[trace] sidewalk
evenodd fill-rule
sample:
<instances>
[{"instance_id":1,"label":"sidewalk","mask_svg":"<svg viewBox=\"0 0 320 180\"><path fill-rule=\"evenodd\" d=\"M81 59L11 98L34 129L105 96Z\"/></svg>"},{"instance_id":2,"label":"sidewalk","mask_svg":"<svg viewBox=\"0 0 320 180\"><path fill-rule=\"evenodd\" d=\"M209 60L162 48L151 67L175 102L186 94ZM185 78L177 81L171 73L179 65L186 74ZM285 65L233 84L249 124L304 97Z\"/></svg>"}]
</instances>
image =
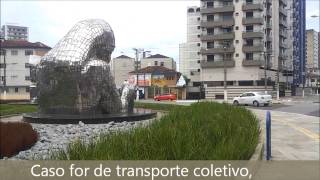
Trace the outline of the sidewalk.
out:
<instances>
[{"instance_id":1,"label":"sidewalk","mask_svg":"<svg viewBox=\"0 0 320 180\"><path fill-rule=\"evenodd\" d=\"M271 111L271 123L272 121L271 130L272 158L272 160L319 160L319 118L317 117L310 116L293 113L282 112L276 111ZM266 111L262 110L252 109L252 111L262 120L261 125L265 130L265 121ZM265 131L262 132L265 133Z\"/></svg>"}]
</instances>

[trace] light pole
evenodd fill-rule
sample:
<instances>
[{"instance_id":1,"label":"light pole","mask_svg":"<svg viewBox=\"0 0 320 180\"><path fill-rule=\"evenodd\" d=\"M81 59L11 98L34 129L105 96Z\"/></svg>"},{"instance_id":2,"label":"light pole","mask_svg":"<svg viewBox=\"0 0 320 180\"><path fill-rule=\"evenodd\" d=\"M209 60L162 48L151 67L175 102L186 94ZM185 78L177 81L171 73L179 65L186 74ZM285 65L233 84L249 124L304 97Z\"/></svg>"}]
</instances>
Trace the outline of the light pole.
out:
<instances>
[{"instance_id":1,"label":"light pole","mask_svg":"<svg viewBox=\"0 0 320 180\"><path fill-rule=\"evenodd\" d=\"M227 92L227 75L226 60L226 51L229 45L229 43L225 41L223 44L224 53L223 55L223 59L224 75L224 101L226 102L228 101Z\"/></svg>"}]
</instances>

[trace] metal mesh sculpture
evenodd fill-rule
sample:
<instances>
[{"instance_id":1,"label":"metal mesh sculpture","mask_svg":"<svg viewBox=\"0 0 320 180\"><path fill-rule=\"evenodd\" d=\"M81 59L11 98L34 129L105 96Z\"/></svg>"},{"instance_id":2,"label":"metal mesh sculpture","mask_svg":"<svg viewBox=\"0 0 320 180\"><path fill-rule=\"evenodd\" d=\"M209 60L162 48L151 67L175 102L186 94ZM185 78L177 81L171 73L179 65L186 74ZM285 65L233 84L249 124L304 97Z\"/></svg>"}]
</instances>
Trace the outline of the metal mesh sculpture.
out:
<instances>
[{"instance_id":1,"label":"metal mesh sculpture","mask_svg":"<svg viewBox=\"0 0 320 180\"><path fill-rule=\"evenodd\" d=\"M132 109L122 109L126 103L121 101L120 94L116 88L113 78L110 71L109 63L111 58L111 54L115 47L114 33L108 23L103 20L94 19L84 20L79 22L58 42L56 46L43 57L37 70L37 86L39 91L38 98L39 108L41 113L54 114L90 114L103 113L101 114L117 113L123 111L132 111Z\"/></svg>"}]
</instances>

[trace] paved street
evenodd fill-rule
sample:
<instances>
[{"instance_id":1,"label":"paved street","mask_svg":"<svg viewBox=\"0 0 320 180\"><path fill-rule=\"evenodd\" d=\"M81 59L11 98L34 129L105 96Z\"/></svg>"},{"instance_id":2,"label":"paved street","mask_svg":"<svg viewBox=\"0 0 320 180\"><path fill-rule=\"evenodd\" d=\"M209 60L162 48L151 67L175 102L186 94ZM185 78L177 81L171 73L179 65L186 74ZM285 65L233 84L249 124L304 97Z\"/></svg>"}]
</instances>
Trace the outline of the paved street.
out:
<instances>
[{"instance_id":1,"label":"paved street","mask_svg":"<svg viewBox=\"0 0 320 180\"><path fill-rule=\"evenodd\" d=\"M319 131L320 127L319 120L320 115L319 110L320 105L319 100L319 96L311 96L313 97L297 98L287 98L281 99L280 103L276 103L268 107L259 107L245 106L250 109L258 116L261 121L261 127L265 129L265 120L267 110L271 111L272 123L272 160L319 160ZM180 104L187 105L197 101L181 101L175 102L165 101L157 102L150 100L143 100L143 102L160 103ZM265 136L265 131L263 131L263 135ZM223 102L218 100L217 102Z\"/></svg>"},{"instance_id":2,"label":"paved street","mask_svg":"<svg viewBox=\"0 0 320 180\"><path fill-rule=\"evenodd\" d=\"M272 123L271 127L272 131L271 133L272 149L272 160L319 160L319 118L314 116L309 116L300 114L284 112L276 111L271 111ZM262 120L261 124L264 129L265 125L266 110L251 109Z\"/></svg>"}]
</instances>

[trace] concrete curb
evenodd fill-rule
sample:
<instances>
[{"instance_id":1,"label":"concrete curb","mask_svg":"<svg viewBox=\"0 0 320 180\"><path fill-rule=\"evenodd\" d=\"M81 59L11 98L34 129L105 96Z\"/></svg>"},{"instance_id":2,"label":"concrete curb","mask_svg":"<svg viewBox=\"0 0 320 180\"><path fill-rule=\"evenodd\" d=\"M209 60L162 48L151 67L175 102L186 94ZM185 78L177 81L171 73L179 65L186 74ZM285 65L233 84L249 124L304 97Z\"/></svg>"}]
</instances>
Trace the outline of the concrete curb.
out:
<instances>
[{"instance_id":1,"label":"concrete curb","mask_svg":"<svg viewBox=\"0 0 320 180\"><path fill-rule=\"evenodd\" d=\"M254 153L251 157L249 161L263 160L261 159L263 159L264 149L264 129L261 128L260 130L259 141L257 145Z\"/></svg>"},{"instance_id":2,"label":"concrete curb","mask_svg":"<svg viewBox=\"0 0 320 180\"><path fill-rule=\"evenodd\" d=\"M16 116L20 116L24 113L19 113L21 114L12 114L8 115L0 116L0 122L2 118L8 118Z\"/></svg>"}]
</instances>

